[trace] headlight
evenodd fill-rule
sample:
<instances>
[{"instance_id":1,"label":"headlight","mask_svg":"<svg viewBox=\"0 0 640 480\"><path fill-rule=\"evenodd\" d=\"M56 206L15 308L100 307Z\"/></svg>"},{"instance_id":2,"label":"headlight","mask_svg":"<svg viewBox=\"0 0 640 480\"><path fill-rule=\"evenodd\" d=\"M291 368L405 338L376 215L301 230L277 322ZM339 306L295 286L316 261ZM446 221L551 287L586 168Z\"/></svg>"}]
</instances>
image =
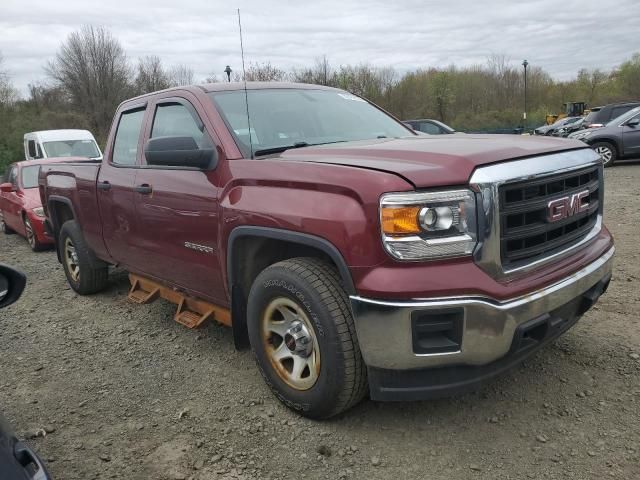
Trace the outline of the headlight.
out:
<instances>
[{"instance_id":1,"label":"headlight","mask_svg":"<svg viewBox=\"0 0 640 480\"><path fill-rule=\"evenodd\" d=\"M592 134L592 131L586 131L582 132L579 132L575 134L572 135L573 140L574 139L578 139L579 140L587 137Z\"/></svg>"},{"instance_id":2,"label":"headlight","mask_svg":"<svg viewBox=\"0 0 640 480\"><path fill-rule=\"evenodd\" d=\"M37 207L31 210L33 211L33 212L36 216L44 218L45 217L44 208L42 207Z\"/></svg>"},{"instance_id":3,"label":"headlight","mask_svg":"<svg viewBox=\"0 0 640 480\"><path fill-rule=\"evenodd\" d=\"M470 255L477 244L477 230L475 196L470 190L453 190L449 191L404 193L390 193L382 196L380 206L380 217L383 243L386 249L393 257L403 260L418 260Z\"/></svg>"}]
</instances>

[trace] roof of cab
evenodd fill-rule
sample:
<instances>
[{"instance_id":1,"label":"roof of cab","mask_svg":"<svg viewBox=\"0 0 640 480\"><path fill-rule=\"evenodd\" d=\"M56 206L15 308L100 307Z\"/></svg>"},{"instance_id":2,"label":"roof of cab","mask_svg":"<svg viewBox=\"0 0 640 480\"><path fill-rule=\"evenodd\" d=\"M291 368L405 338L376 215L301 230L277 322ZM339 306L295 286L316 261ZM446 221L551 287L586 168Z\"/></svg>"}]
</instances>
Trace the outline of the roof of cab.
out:
<instances>
[{"instance_id":1,"label":"roof of cab","mask_svg":"<svg viewBox=\"0 0 640 480\"><path fill-rule=\"evenodd\" d=\"M184 86L179 86L148 93L135 97L126 100L121 103L118 108L124 105L136 104L148 98L160 93L164 93L174 91L189 91L198 90L206 92L233 91L244 90L245 86L245 82L220 82L216 83L198 84ZM320 90L343 92L343 90L322 85L290 82L246 82L246 86L247 90L275 89L297 89Z\"/></svg>"},{"instance_id":2,"label":"roof of cab","mask_svg":"<svg viewBox=\"0 0 640 480\"><path fill-rule=\"evenodd\" d=\"M24 135L25 139L37 137L41 142L54 141L77 140L84 140L91 139L95 140L91 132L87 130L77 129L60 129L56 130L49 130L30 132Z\"/></svg>"},{"instance_id":3,"label":"roof of cab","mask_svg":"<svg viewBox=\"0 0 640 480\"><path fill-rule=\"evenodd\" d=\"M336 88L320 85L304 83L286 82L247 82L246 85L247 90L276 89L305 89L322 90L343 91ZM245 86L244 82L221 82L219 83L212 83L200 85L198 86L207 92L225 91L244 90Z\"/></svg>"}]
</instances>

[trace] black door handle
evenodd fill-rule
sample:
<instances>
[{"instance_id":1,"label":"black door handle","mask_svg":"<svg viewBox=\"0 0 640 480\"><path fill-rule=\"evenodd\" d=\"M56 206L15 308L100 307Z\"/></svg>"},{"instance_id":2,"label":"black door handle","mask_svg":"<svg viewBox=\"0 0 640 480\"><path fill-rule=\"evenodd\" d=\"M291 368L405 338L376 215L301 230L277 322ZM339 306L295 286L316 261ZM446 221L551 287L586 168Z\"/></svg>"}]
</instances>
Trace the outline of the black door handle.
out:
<instances>
[{"instance_id":1,"label":"black door handle","mask_svg":"<svg viewBox=\"0 0 640 480\"><path fill-rule=\"evenodd\" d=\"M107 181L97 182L97 188L101 190L109 190L111 189L111 185L110 182Z\"/></svg>"},{"instance_id":2,"label":"black door handle","mask_svg":"<svg viewBox=\"0 0 640 480\"><path fill-rule=\"evenodd\" d=\"M148 184L143 184L138 186L137 186L133 189L137 192L143 194L151 194L152 192L152 187Z\"/></svg>"}]
</instances>

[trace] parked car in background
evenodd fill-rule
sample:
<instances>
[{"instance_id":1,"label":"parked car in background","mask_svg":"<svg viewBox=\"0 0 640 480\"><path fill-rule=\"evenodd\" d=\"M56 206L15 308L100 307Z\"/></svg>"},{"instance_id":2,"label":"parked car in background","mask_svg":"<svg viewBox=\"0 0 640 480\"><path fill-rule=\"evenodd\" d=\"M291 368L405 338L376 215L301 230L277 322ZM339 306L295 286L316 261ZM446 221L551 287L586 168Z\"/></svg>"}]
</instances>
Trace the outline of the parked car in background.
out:
<instances>
[{"instance_id":1,"label":"parked car in background","mask_svg":"<svg viewBox=\"0 0 640 480\"><path fill-rule=\"evenodd\" d=\"M605 166L611 166L616 159L640 154L640 106L628 111L624 114L612 120L605 126L598 128L591 128L582 130L569 135L569 138L577 139L581 140L591 146L601 157Z\"/></svg>"},{"instance_id":2,"label":"parked car in background","mask_svg":"<svg viewBox=\"0 0 640 480\"><path fill-rule=\"evenodd\" d=\"M583 123L583 128L598 128L607 124L612 120L624 114L634 108L640 106L639 100L634 102L627 102L610 104L605 106L591 108Z\"/></svg>"},{"instance_id":3,"label":"parked car in background","mask_svg":"<svg viewBox=\"0 0 640 480\"><path fill-rule=\"evenodd\" d=\"M578 117L578 121L559 127L553 131L552 136L561 137L566 137L572 133L579 130L584 129L583 124L586 117Z\"/></svg>"},{"instance_id":4,"label":"parked car in background","mask_svg":"<svg viewBox=\"0 0 640 480\"><path fill-rule=\"evenodd\" d=\"M25 160L31 160L56 157L84 157L98 160L102 160L102 153L93 136L88 130L68 129L62 129L60 130L51 130L31 132L24 135L24 142Z\"/></svg>"},{"instance_id":5,"label":"parked car in background","mask_svg":"<svg viewBox=\"0 0 640 480\"><path fill-rule=\"evenodd\" d=\"M49 480L50 477L43 463L35 452L25 444L19 441L8 424L0 413L0 480ZM0 309L9 306L19 299L24 289L26 282L24 274L6 265L0 264Z\"/></svg>"},{"instance_id":6,"label":"parked car in background","mask_svg":"<svg viewBox=\"0 0 640 480\"><path fill-rule=\"evenodd\" d=\"M447 125L439 121L431 119L421 119L417 120L407 120L402 122L411 128L416 131L421 132L432 135L448 134L457 133L454 129Z\"/></svg>"},{"instance_id":7,"label":"parked car in background","mask_svg":"<svg viewBox=\"0 0 640 480\"><path fill-rule=\"evenodd\" d=\"M583 117L565 117L557 121L550 125L544 125L539 127L534 130L534 135L553 135L559 128L567 126L575 123L579 121Z\"/></svg>"},{"instance_id":8,"label":"parked car in background","mask_svg":"<svg viewBox=\"0 0 640 480\"><path fill-rule=\"evenodd\" d=\"M0 230L6 234L17 233L27 239L33 251L43 250L53 244L53 238L48 235L44 227L45 216L38 189L38 176L41 164L60 162L68 160L82 161L87 159L80 157L73 157L69 159L45 159L15 162L9 166L6 183L0 184Z\"/></svg>"}]
</instances>

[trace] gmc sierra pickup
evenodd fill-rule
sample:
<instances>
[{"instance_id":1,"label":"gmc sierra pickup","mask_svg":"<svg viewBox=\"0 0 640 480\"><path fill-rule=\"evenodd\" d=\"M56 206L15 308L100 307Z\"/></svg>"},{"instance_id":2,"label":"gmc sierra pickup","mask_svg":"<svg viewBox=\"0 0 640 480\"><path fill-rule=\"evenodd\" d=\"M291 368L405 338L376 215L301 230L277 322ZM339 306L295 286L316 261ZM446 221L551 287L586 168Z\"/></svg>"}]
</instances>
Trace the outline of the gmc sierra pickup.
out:
<instances>
[{"instance_id":1,"label":"gmc sierra pickup","mask_svg":"<svg viewBox=\"0 0 640 480\"><path fill-rule=\"evenodd\" d=\"M325 418L350 408L368 394L375 400L416 400L472 389L524 359L571 327L607 288L612 273L613 240L603 223L603 171L601 158L582 142L545 137L466 135L420 136L368 101L341 90L313 85L266 83L228 84L174 88L128 100L118 107L102 161L43 165L39 180L49 227L70 286L80 294L98 293L108 283L108 265L118 265L130 272L132 301L144 303L161 297L178 304L175 320L193 328L209 317L231 327L237 348L250 346L266 383L283 403L309 417Z\"/></svg>"}]
</instances>

